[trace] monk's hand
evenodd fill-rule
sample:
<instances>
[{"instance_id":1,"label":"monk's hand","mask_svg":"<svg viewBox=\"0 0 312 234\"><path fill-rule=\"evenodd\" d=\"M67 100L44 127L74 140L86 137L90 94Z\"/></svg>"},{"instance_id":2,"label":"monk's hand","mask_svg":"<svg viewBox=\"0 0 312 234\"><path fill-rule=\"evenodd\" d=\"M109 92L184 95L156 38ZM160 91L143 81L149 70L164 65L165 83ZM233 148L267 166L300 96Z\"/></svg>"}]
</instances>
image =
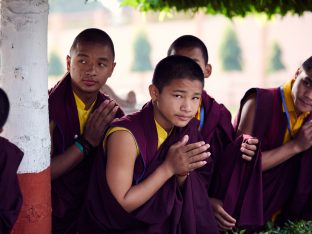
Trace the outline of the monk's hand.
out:
<instances>
[{"instance_id":1,"label":"monk's hand","mask_svg":"<svg viewBox=\"0 0 312 234\"><path fill-rule=\"evenodd\" d=\"M211 204L214 212L215 217L217 221L218 226L220 230L221 231L232 230L236 223L236 220L223 209L223 202L215 198L209 198Z\"/></svg>"},{"instance_id":2,"label":"monk's hand","mask_svg":"<svg viewBox=\"0 0 312 234\"><path fill-rule=\"evenodd\" d=\"M310 120L303 124L301 128L294 139L295 146L299 147L298 148L299 153L308 149L312 146L312 121Z\"/></svg>"},{"instance_id":3,"label":"monk's hand","mask_svg":"<svg viewBox=\"0 0 312 234\"><path fill-rule=\"evenodd\" d=\"M115 101L111 100L105 100L97 109L90 114L85 126L83 135L86 140L94 147L98 146L103 137L103 135L108 124L112 122L115 117L118 107Z\"/></svg>"},{"instance_id":4,"label":"monk's hand","mask_svg":"<svg viewBox=\"0 0 312 234\"><path fill-rule=\"evenodd\" d=\"M194 170L203 166L207 163L206 160L210 155L210 152L206 152L210 146L203 141L190 144L187 144L189 138L186 134L181 140L171 146L168 151L166 159L164 163L166 164L168 169L172 175L179 175L183 176L188 174L189 172Z\"/></svg>"},{"instance_id":5,"label":"monk's hand","mask_svg":"<svg viewBox=\"0 0 312 234\"><path fill-rule=\"evenodd\" d=\"M247 161L251 161L253 157L254 156L257 149L257 145L259 142L260 141L256 138L250 137L248 138L242 142L240 150L241 150L242 154L242 158Z\"/></svg>"}]
</instances>

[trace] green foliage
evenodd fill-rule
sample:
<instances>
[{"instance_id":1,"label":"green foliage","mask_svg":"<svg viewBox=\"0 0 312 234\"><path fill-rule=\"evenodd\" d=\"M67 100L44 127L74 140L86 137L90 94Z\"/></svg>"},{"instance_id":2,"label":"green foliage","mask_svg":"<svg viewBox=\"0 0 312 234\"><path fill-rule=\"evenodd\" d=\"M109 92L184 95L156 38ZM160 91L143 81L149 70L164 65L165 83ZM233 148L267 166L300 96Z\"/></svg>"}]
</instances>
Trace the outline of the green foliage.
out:
<instances>
[{"instance_id":1,"label":"green foliage","mask_svg":"<svg viewBox=\"0 0 312 234\"><path fill-rule=\"evenodd\" d=\"M53 52L52 51L49 58L48 75L51 76L58 76L63 74L64 73L64 69L60 58L57 53Z\"/></svg>"},{"instance_id":2,"label":"green foliage","mask_svg":"<svg viewBox=\"0 0 312 234\"><path fill-rule=\"evenodd\" d=\"M134 44L134 60L132 64L131 70L134 71L138 71L140 72L152 70L152 67L150 58L151 46L145 33L141 31L142 32L139 32L135 39Z\"/></svg>"},{"instance_id":3,"label":"green foliage","mask_svg":"<svg viewBox=\"0 0 312 234\"><path fill-rule=\"evenodd\" d=\"M295 222L289 221L284 225L286 226L280 227L276 226L276 227L271 223L273 222L268 222L265 230L259 233L260 234L311 234L312 232L312 221L305 221L301 220Z\"/></svg>"},{"instance_id":4,"label":"green foliage","mask_svg":"<svg viewBox=\"0 0 312 234\"><path fill-rule=\"evenodd\" d=\"M235 32L232 28L228 28L225 33L224 39L222 43L221 44L220 53L222 69L225 71L238 71L242 70L242 64L241 49L240 49L238 40Z\"/></svg>"},{"instance_id":5,"label":"green foliage","mask_svg":"<svg viewBox=\"0 0 312 234\"><path fill-rule=\"evenodd\" d=\"M226 16L231 18L235 16L245 16L250 13L264 13L270 17L276 14L282 15L286 15L287 13L294 14L302 15L306 11L312 11L312 0L287 0L283 1L261 0L257 1L251 0L122 0L122 5L125 6L126 5L134 7L142 11L168 11L172 10L177 11L191 11L193 12L202 11L208 14L222 14Z\"/></svg>"},{"instance_id":6,"label":"green foliage","mask_svg":"<svg viewBox=\"0 0 312 234\"><path fill-rule=\"evenodd\" d=\"M234 229L230 231L226 231L223 233L228 234L245 234L246 232L246 230L244 229L240 229L236 227L234 227Z\"/></svg>"},{"instance_id":7,"label":"green foliage","mask_svg":"<svg viewBox=\"0 0 312 234\"><path fill-rule=\"evenodd\" d=\"M267 71L270 73L271 73L278 71L286 69L282 61L282 51L280 47L277 42L274 42L273 44L271 54L268 63Z\"/></svg>"},{"instance_id":8,"label":"green foliage","mask_svg":"<svg viewBox=\"0 0 312 234\"><path fill-rule=\"evenodd\" d=\"M288 221L283 227L275 226L274 225L271 221L267 223L264 231L257 233L258 234L311 234L312 232L312 221L308 221L300 220L301 221L291 222L293 221ZM231 231L226 231L223 233L228 234L242 234L246 233L246 230L237 228L233 228L235 229Z\"/></svg>"}]
</instances>

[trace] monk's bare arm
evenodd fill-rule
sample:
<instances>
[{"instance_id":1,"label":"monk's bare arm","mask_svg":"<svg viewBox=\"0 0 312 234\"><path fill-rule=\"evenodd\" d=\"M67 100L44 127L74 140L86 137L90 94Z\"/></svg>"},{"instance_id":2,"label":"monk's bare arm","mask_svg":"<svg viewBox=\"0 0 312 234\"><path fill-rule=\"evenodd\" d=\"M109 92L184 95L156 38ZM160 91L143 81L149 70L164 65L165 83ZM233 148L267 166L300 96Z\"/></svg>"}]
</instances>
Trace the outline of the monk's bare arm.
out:
<instances>
[{"instance_id":1,"label":"monk's bare arm","mask_svg":"<svg viewBox=\"0 0 312 234\"><path fill-rule=\"evenodd\" d=\"M272 150L263 152L262 155L262 170L264 171L274 167L284 162L294 156L306 150L311 147L312 143L312 122L306 122L301 128L298 133L293 140L290 141Z\"/></svg>"},{"instance_id":2,"label":"monk's bare arm","mask_svg":"<svg viewBox=\"0 0 312 234\"><path fill-rule=\"evenodd\" d=\"M304 139L312 139L312 124L310 123L300 131L297 137L293 140L285 144L271 150L266 151L262 152L262 171L265 171L274 167L284 162L289 159L293 156L306 149L308 145ZM246 101L242 109L241 118L238 128L238 134L247 134L252 135L253 126L254 124L256 105L256 100L255 96L250 96ZM309 135L305 137L301 135Z\"/></svg>"},{"instance_id":3,"label":"monk's bare arm","mask_svg":"<svg viewBox=\"0 0 312 234\"><path fill-rule=\"evenodd\" d=\"M156 193L160 188L173 174L164 164L160 166L146 179L137 185L132 186L134 166L137 155L135 140L129 131L117 131L110 135L107 142L107 168L106 175L108 184L112 193L120 204L126 211L130 212L142 205Z\"/></svg>"},{"instance_id":4,"label":"monk's bare arm","mask_svg":"<svg viewBox=\"0 0 312 234\"><path fill-rule=\"evenodd\" d=\"M70 146L63 154L55 155L52 154L54 153L53 146L53 132L55 127L53 122L51 122L50 125L51 145L51 157L52 155L51 159L51 179L53 180L58 178L62 175L69 171L77 165L83 158L83 153L74 145Z\"/></svg>"},{"instance_id":5,"label":"monk's bare arm","mask_svg":"<svg viewBox=\"0 0 312 234\"><path fill-rule=\"evenodd\" d=\"M238 127L237 133L237 137L241 135L241 134L245 134L252 135L253 131L253 126L255 117L256 105L256 99L255 95L252 95L248 97L246 101L243 105L241 112L241 116L240 121Z\"/></svg>"},{"instance_id":6,"label":"monk's bare arm","mask_svg":"<svg viewBox=\"0 0 312 234\"><path fill-rule=\"evenodd\" d=\"M166 159L159 167L140 183L132 186L134 166L137 155L135 141L131 133L124 131L117 131L110 135L107 142L107 165L106 176L109 187L113 195L120 204L127 212L131 212L145 203L165 184L165 182L175 174L186 173L190 170L193 170L202 166L207 162L203 161L209 156L206 152L208 146L202 143L195 143L184 147L184 145L180 142L171 146L167 155ZM186 149L182 153L178 150L181 148ZM183 153L185 152L192 152L190 153Z\"/></svg>"}]
</instances>

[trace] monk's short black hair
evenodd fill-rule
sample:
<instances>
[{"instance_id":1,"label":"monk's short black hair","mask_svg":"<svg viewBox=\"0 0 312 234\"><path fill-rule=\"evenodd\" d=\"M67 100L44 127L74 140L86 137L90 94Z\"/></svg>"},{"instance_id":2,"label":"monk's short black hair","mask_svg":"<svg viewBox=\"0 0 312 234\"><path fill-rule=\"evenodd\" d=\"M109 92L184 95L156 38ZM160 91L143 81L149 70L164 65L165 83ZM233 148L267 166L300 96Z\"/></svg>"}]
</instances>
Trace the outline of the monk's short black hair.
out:
<instances>
[{"instance_id":1,"label":"monk's short black hair","mask_svg":"<svg viewBox=\"0 0 312 234\"><path fill-rule=\"evenodd\" d=\"M303 62L302 67L305 72L308 72L312 70L312 56L310 57L306 60Z\"/></svg>"},{"instance_id":2,"label":"monk's short black hair","mask_svg":"<svg viewBox=\"0 0 312 234\"><path fill-rule=\"evenodd\" d=\"M10 106L8 97L4 90L0 88L0 128L4 128L3 127L7 120L9 112Z\"/></svg>"},{"instance_id":3,"label":"monk's short black hair","mask_svg":"<svg viewBox=\"0 0 312 234\"><path fill-rule=\"evenodd\" d=\"M189 48L199 48L202 53L203 59L204 57L205 64L208 64L209 59L207 47L205 46L204 42L197 37L192 35L183 35L176 39L170 46L167 53L168 56L173 54L174 49L175 50Z\"/></svg>"},{"instance_id":4,"label":"monk's short black hair","mask_svg":"<svg viewBox=\"0 0 312 234\"><path fill-rule=\"evenodd\" d=\"M115 53L114 46L113 42L111 38L105 31L95 28L88 28L79 33L74 40L69 52L72 52L76 47L78 43L88 43L92 44L96 43L104 45L110 47L113 55L113 57L115 57Z\"/></svg>"},{"instance_id":5,"label":"monk's short black hair","mask_svg":"<svg viewBox=\"0 0 312 234\"><path fill-rule=\"evenodd\" d=\"M204 75L202 70L200 66L195 62L191 59L187 57L178 55L173 55L165 58L160 61L156 66L153 76L152 82L158 89L160 93L164 87L169 84L173 80L183 79L196 80L200 81L204 88Z\"/></svg>"}]
</instances>

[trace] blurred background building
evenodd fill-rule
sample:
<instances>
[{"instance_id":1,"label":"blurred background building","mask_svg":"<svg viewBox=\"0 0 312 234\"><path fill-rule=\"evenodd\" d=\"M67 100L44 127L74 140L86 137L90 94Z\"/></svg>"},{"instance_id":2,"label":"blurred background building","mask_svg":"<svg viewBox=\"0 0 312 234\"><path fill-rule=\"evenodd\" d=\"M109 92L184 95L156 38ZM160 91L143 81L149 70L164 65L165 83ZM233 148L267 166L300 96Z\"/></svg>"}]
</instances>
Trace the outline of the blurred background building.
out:
<instances>
[{"instance_id":1,"label":"blurred background building","mask_svg":"<svg viewBox=\"0 0 312 234\"><path fill-rule=\"evenodd\" d=\"M231 110L233 117L235 116L242 96L247 89L253 87L273 87L281 84L293 76L298 66L307 58L312 55L312 13L306 13L300 17L288 15L284 17L276 16L268 20L264 15L255 15L242 18L236 17L231 20L223 16L217 15L213 16L200 13L192 14L188 13L172 15L161 13L150 13L144 14L128 7L121 8L116 0L89 1L81 0L70 1L66 0L49 0L50 6L48 36L49 64L49 87L56 83L64 74L66 67L66 57L74 37L82 30L89 27L97 27L106 31L112 38L115 46L117 63L114 73L107 83L119 97L126 98L129 91L133 90L137 101L136 108L140 108L149 99L148 86L151 82L153 69L159 60L165 57L170 44L178 37L185 34L192 34L202 39L208 48L209 60L213 67L211 77L206 81L205 88L217 101L223 103Z\"/></svg>"}]
</instances>

